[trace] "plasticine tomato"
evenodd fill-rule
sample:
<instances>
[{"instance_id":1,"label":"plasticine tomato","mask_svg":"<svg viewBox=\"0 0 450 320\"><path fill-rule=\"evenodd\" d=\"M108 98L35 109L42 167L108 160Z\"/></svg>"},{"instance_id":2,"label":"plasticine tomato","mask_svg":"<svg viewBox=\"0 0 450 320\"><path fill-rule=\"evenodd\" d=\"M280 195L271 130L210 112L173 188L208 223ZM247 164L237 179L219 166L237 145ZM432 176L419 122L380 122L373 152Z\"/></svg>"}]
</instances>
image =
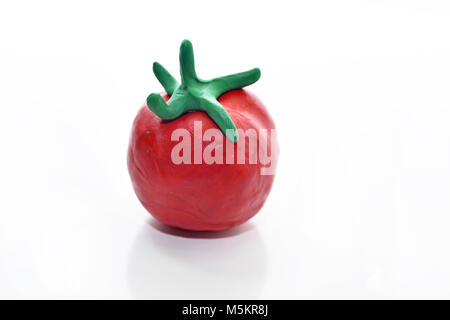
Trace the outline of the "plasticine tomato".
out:
<instances>
[{"instance_id":1,"label":"plasticine tomato","mask_svg":"<svg viewBox=\"0 0 450 320\"><path fill-rule=\"evenodd\" d=\"M195 72L192 45L186 39L180 47L181 85L161 65L155 62L152 69L168 94L152 94L148 97L147 102L139 111L133 124L128 153L128 167L134 189L140 202L159 221L168 225L189 230L223 230L243 223L255 215L262 207L272 187L278 155L278 147L274 122L265 107L255 95L241 88L257 81L261 75L259 69L253 69L249 71L207 81L199 79Z\"/></svg>"}]
</instances>

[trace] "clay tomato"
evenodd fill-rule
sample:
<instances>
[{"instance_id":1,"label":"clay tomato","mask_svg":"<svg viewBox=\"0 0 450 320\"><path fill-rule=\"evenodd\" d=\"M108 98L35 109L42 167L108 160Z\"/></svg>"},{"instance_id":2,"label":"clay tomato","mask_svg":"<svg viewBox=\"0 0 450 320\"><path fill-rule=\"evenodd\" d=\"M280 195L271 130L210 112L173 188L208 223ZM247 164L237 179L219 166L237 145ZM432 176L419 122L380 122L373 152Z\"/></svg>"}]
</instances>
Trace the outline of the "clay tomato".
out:
<instances>
[{"instance_id":1,"label":"clay tomato","mask_svg":"<svg viewBox=\"0 0 450 320\"><path fill-rule=\"evenodd\" d=\"M180 48L181 86L160 64L154 63L153 71L167 92L162 96L158 94L152 94L148 97L147 102L139 111L133 124L128 153L128 168L137 196L145 208L160 222L172 226L190 230L223 230L243 223L256 214L262 207L272 187L278 154L278 145L275 134L275 125L266 108L256 96L241 88L258 80L261 74L258 69L207 81L199 79L195 73L192 46L190 42L185 39Z\"/></svg>"}]
</instances>

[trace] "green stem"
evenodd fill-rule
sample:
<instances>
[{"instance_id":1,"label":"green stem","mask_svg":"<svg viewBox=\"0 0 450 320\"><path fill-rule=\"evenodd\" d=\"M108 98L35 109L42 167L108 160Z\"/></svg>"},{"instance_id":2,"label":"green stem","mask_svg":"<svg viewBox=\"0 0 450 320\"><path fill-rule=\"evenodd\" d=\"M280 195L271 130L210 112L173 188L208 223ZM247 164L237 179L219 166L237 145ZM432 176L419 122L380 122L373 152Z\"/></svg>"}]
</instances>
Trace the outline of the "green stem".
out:
<instances>
[{"instance_id":1,"label":"green stem","mask_svg":"<svg viewBox=\"0 0 450 320\"><path fill-rule=\"evenodd\" d=\"M172 95L175 90L179 85L179 84L175 78L160 64L158 62L154 62L153 67L153 71L155 75L166 91L169 95Z\"/></svg>"},{"instance_id":2,"label":"green stem","mask_svg":"<svg viewBox=\"0 0 450 320\"><path fill-rule=\"evenodd\" d=\"M234 142L238 142L238 133L236 127L225 108L216 99L226 92L247 86L257 81L260 77L260 70L256 68L248 71L217 78L210 80L201 80L197 77L195 69L193 49L191 42L185 39L180 46L180 61L181 85L176 80L163 66L156 62L153 65L153 72L166 91L171 97L167 103L159 94L153 93L148 96L147 103L149 109L162 119L171 120L176 119L184 113L190 111L197 110L206 112L228 138Z\"/></svg>"}]
</instances>

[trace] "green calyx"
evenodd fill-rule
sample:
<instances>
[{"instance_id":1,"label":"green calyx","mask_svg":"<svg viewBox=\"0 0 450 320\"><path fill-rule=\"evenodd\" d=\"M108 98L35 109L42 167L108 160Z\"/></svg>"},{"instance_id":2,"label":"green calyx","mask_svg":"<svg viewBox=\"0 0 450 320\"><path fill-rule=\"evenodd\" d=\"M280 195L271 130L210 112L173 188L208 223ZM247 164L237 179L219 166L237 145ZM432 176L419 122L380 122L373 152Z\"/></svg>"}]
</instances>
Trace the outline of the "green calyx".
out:
<instances>
[{"instance_id":1,"label":"green calyx","mask_svg":"<svg viewBox=\"0 0 450 320\"><path fill-rule=\"evenodd\" d=\"M216 99L226 92L244 87L254 83L260 78L260 70L257 68L244 72L230 75L209 80L202 80L196 75L194 61L193 48L190 41L184 40L181 45L179 58L180 62L181 80L181 84L160 64L156 62L153 65L153 72L170 97L167 103L160 94L154 93L150 94L147 99L147 104L150 110L159 117L166 120L172 120L177 118L188 111L202 111L206 112L228 138L234 142L238 142L238 132L236 127L225 108Z\"/></svg>"}]
</instances>

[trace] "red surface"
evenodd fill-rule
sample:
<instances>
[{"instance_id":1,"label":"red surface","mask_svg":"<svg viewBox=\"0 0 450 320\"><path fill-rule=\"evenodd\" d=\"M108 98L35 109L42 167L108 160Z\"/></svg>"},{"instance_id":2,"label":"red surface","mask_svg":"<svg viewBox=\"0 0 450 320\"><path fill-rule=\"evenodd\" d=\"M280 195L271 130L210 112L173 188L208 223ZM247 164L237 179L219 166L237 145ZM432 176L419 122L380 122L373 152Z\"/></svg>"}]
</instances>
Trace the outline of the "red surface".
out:
<instances>
[{"instance_id":1,"label":"red surface","mask_svg":"<svg viewBox=\"0 0 450 320\"><path fill-rule=\"evenodd\" d=\"M255 215L262 207L270 191L275 175L261 175L260 168L264 166L259 161L255 164L249 164L249 153L247 149L245 164L236 164L238 144L234 144L235 159L234 164L194 164L174 164L171 159L172 148L180 142L171 140L172 132L178 128L186 128L191 134L192 163L194 156L194 121L202 121L203 134L208 128L217 128L216 124L204 112L190 112L172 121L161 120L144 105L139 111L133 124L128 153L128 167L135 191L143 206L160 222L172 226L190 230L222 230L241 224ZM244 90L240 89L225 93L218 100L227 110L238 129L246 130L253 127L257 132L260 128L269 130L275 128L274 123L266 109L256 96ZM271 149L276 150L271 162L276 161L278 153L278 145ZM223 137L223 145L224 151L227 138ZM267 144L269 151L271 139L269 137ZM203 148L211 142L203 142ZM170 97L165 96L166 101Z\"/></svg>"}]
</instances>

